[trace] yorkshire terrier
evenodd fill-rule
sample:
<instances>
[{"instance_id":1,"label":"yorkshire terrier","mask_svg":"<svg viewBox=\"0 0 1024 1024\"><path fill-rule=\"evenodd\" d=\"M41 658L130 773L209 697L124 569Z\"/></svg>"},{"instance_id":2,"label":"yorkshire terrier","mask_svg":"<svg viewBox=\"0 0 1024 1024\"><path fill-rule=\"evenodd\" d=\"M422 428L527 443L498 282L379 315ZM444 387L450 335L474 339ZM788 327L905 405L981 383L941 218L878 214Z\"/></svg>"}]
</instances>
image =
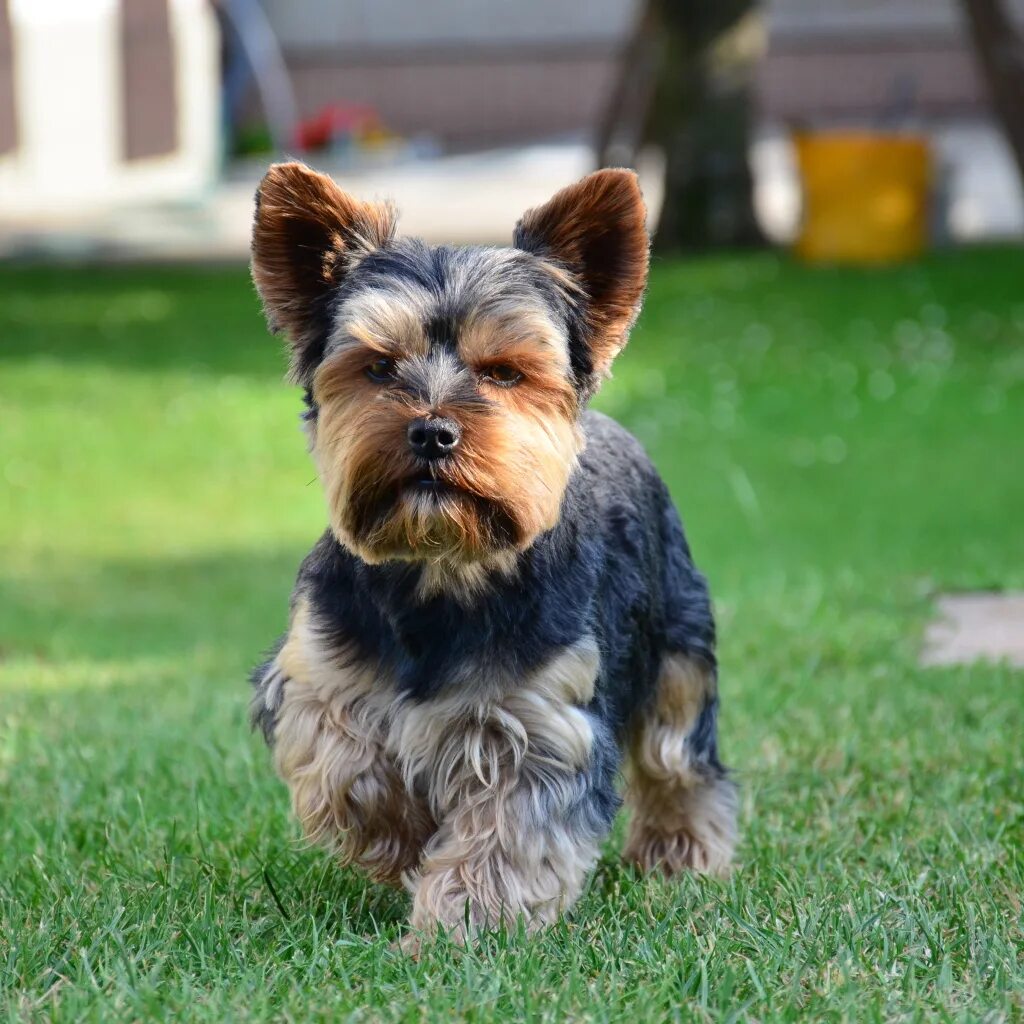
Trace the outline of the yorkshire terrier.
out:
<instances>
[{"instance_id":1,"label":"yorkshire terrier","mask_svg":"<svg viewBox=\"0 0 1024 1024\"><path fill-rule=\"evenodd\" d=\"M630 823L623 857L644 871L722 873L735 848L736 795L717 753L715 629L707 586L695 565L667 489L636 439L611 419L586 409L639 314L647 278L649 247L642 196L633 172L608 169L589 175L521 217L510 248L432 246L397 235L391 206L359 201L299 162L272 166L257 192L251 269L271 330L287 336L291 379L304 389L309 444L325 489L330 526L303 562L291 600L288 631L254 675L253 723L262 729L305 834L380 882L403 883L412 894L410 947L439 926L463 941L476 930L523 920L530 931L554 920L578 898L620 805L615 783L624 758Z\"/></svg>"}]
</instances>

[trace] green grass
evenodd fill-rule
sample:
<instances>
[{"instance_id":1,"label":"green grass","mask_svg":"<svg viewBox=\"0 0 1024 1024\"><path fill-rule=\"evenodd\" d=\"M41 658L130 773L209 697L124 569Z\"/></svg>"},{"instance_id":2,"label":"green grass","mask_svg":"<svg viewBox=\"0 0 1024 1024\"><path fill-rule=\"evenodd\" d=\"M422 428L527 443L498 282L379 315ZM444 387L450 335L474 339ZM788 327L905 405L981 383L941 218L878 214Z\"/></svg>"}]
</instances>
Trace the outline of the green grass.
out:
<instances>
[{"instance_id":1,"label":"green grass","mask_svg":"<svg viewBox=\"0 0 1024 1024\"><path fill-rule=\"evenodd\" d=\"M404 895L369 885L300 843L261 743L246 730L247 668L283 626L292 573L325 519L276 343L266 337L244 272L2 270L0 282L0 1005L11 1019L154 1020L554 1021L1024 1019L1024 823L1022 674L999 666L922 671L915 658L933 592L943 588L1024 587L1024 254L986 250L935 256L919 266L889 271L807 270L771 254L656 266L647 312L600 403L641 435L677 496L699 561L713 582L721 628L724 751L743 787L743 837L737 873L727 882L640 880L618 864L613 840L575 916L541 937L493 936L465 954L440 944L416 964L391 951L406 912Z\"/></svg>"}]
</instances>

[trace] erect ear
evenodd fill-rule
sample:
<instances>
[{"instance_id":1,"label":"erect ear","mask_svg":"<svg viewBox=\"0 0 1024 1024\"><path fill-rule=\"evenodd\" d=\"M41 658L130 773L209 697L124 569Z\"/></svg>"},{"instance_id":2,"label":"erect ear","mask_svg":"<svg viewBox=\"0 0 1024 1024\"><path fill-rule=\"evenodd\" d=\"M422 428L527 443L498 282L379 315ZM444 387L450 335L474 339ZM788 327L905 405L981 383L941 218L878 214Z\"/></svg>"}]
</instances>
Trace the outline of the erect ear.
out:
<instances>
[{"instance_id":1,"label":"erect ear","mask_svg":"<svg viewBox=\"0 0 1024 1024\"><path fill-rule=\"evenodd\" d=\"M321 359L330 326L329 301L332 290L343 278L346 272L367 253L390 242L395 228L394 212L389 205L360 202L340 189L331 178L297 162L272 165L258 188L252 238L252 274L270 329L287 334L291 351L291 376L303 383Z\"/></svg>"},{"instance_id":2,"label":"erect ear","mask_svg":"<svg viewBox=\"0 0 1024 1024\"><path fill-rule=\"evenodd\" d=\"M649 241L645 226L646 212L635 173L622 169L607 169L595 172L558 192L548 203L527 212L515 227L514 245L536 254L569 274L582 319L577 338L570 338L573 367L589 390L594 390L627 340L628 333L639 312L647 279Z\"/></svg>"}]
</instances>

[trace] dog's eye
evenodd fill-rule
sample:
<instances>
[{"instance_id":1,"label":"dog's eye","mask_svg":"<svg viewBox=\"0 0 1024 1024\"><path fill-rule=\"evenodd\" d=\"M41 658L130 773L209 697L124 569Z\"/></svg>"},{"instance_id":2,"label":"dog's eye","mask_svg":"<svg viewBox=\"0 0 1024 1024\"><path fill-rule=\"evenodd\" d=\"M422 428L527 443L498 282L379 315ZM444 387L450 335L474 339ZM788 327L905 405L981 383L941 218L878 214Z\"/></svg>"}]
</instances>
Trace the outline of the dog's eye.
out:
<instances>
[{"instance_id":1,"label":"dog's eye","mask_svg":"<svg viewBox=\"0 0 1024 1024\"><path fill-rule=\"evenodd\" d=\"M504 387L510 387L519 383L523 377L522 373L510 366L504 365L495 365L489 367L483 371L483 375L484 379Z\"/></svg>"},{"instance_id":2,"label":"dog's eye","mask_svg":"<svg viewBox=\"0 0 1024 1024\"><path fill-rule=\"evenodd\" d=\"M366 368L366 374L370 380L378 383L382 383L394 378L396 369L395 360L387 357L382 357L377 359Z\"/></svg>"}]
</instances>

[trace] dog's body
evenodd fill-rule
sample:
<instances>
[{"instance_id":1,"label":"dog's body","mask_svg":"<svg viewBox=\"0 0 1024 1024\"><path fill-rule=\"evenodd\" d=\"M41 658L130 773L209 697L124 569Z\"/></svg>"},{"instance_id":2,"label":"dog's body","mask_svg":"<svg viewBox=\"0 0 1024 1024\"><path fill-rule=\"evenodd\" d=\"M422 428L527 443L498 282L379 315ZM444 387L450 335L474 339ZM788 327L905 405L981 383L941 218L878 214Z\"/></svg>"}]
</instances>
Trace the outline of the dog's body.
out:
<instances>
[{"instance_id":1,"label":"dog's body","mask_svg":"<svg viewBox=\"0 0 1024 1024\"><path fill-rule=\"evenodd\" d=\"M413 927L478 927L523 915L529 927L550 921L578 895L617 810L616 777L626 751L632 823L625 856L644 869L722 871L734 848L735 793L717 756L714 627L706 586L694 566L668 492L637 442L609 418L582 411L637 313L646 277L646 239L636 182L625 172L602 172L565 191L519 223L516 250L436 249L392 238L386 209L356 203L323 178L293 164L272 169L261 189L254 238L254 274L272 323L290 335L294 375L306 389L311 442L328 494L332 525L302 565L292 602L290 628L273 657L254 674L253 717L265 734L305 832L381 881L404 881L414 893Z\"/></svg>"}]
</instances>

